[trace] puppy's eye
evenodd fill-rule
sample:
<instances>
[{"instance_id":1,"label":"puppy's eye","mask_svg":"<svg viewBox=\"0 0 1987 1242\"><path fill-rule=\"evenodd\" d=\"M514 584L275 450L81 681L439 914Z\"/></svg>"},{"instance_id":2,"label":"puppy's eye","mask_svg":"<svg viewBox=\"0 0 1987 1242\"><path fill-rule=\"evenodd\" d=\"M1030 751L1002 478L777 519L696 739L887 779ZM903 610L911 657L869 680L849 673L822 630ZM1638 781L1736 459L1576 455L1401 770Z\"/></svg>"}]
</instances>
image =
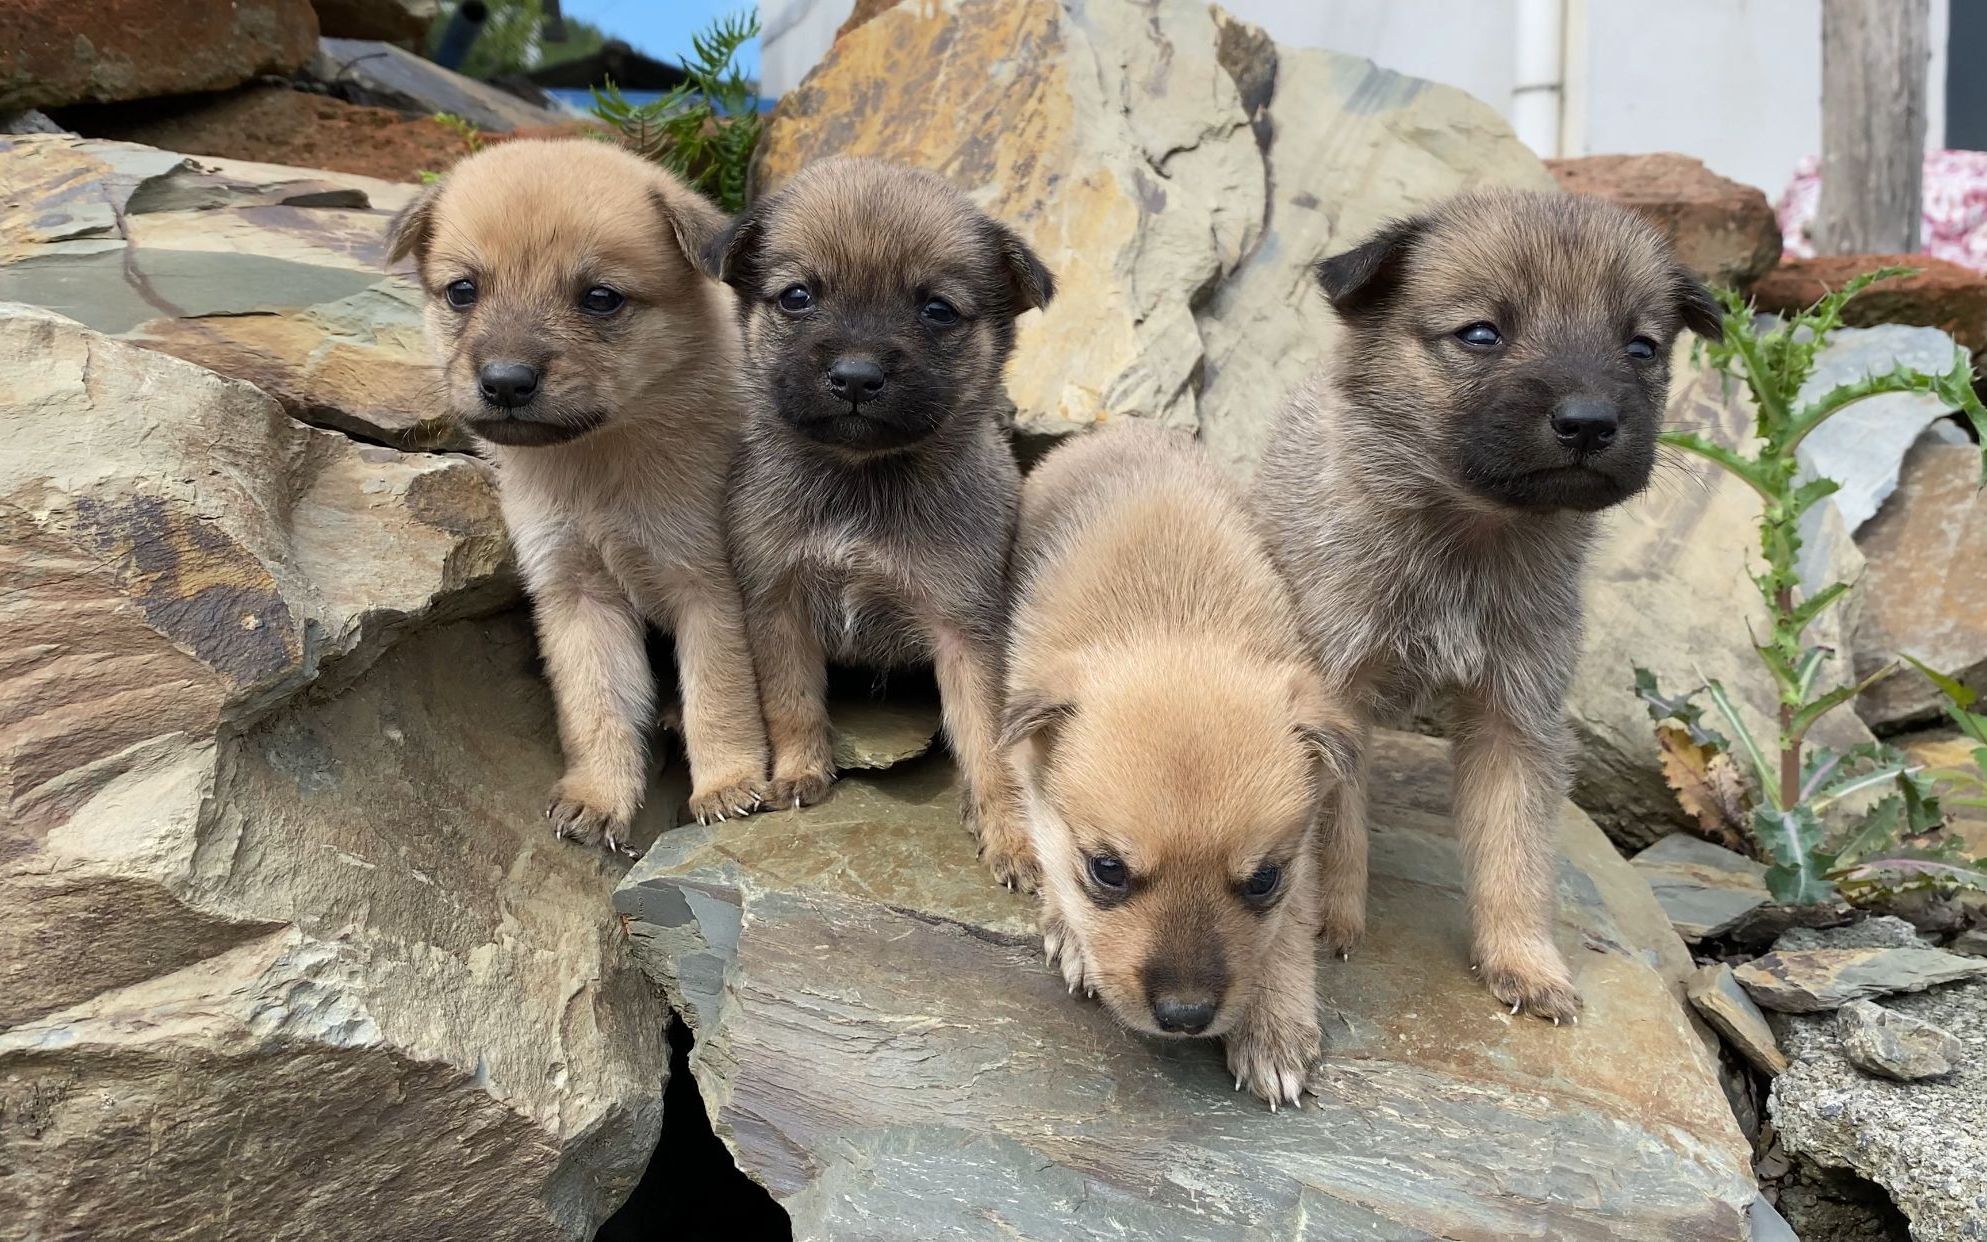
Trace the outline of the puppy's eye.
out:
<instances>
[{"instance_id":1,"label":"puppy's eye","mask_svg":"<svg viewBox=\"0 0 1987 1242\"><path fill-rule=\"evenodd\" d=\"M1089 871L1091 879L1102 888L1121 892L1128 886L1129 878L1128 871L1122 860L1108 855L1100 855L1089 860Z\"/></svg>"},{"instance_id":2,"label":"puppy's eye","mask_svg":"<svg viewBox=\"0 0 1987 1242\"><path fill-rule=\"evenodd\" d=\"M1488 322L1478 322L1467 326L1455 333L1456 338L1465 345L1478 350L1486 350L1493 349L1502 344L1503 339L1496 326Z\"/></svg>"},{"instance_id":3,"label":"puppy's eye","mask_svg":"<svg viewBox=\"0 0 1987 1242\"><path fill-rule=\"evenodd\" d=\"M1639 336L1630 340L1626 347L1626 351L1630 357L1639 361L1651 360L1656 356L1657 348L1654 342L1646 337Z\"/></svg>"},{"instance_id":4,"label":"puppy's eye","mask_svg":"<svg viewBox=\"0 0 1987 1242\"><path fill-rule=\"evenodd\" d=\"M1277 891L1283 875L1282 867L1274 863L1264 863L1243 883L1242 890L1244 897L1259 901L1267 898Z\"/></svg>"},{"instance_id":5,"label":"puppy's eye","mask_svg":"<svg viewBox=\"0 0 1987 1242\"><path fill-rule=\"evenodd\" d=\"M603 316L614 313L626 302L624 296L612 288L602 285L597 285L587 289L580 299L580 308L590 314Z\"/></svg>"},{"instance_id":6,"label":"puppy's eye","mask_svg":"<svg viewBox=\"0 0 1987 1242\"><path fill-rule=\"evenodd\" d=\"M921 317L925 322L938 327L948 327L958 324L961 315L951 304L941 298L932 298L925 303L921 310Z\"/></svg>"},{"instance_id":7,"label":"puppy's eye","mask_svg":"<svg viewBox=\"0 0 1987 1242\"><path fill-rule=\"evenodd\" d=\"M444 291L448 304L454 309L465 309L474 305L477 299L477 288L474 282L468 279L459 279L448 284Z\"/></svg>"},{"instance_id":8,"label":"puppy's eye","mask_svg":"<svg viewBox=\"0 0 1987 1242\"><path fill-rule=\"evenodd\" d=\"M814 301L811 291L804 284L795 284L782 291L777 298L777 303L782 310L790 314L801 314L811 309Z\"/></svg>"}]
</instances>

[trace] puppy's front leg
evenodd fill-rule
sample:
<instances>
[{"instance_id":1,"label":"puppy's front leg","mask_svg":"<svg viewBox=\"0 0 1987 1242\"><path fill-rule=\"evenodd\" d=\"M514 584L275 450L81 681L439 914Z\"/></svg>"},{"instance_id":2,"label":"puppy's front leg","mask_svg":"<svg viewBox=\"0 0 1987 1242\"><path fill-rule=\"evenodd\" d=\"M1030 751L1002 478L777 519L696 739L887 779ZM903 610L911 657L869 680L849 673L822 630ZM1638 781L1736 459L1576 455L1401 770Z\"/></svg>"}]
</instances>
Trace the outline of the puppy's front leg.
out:
<instances>
[{"instance_id":1,"label":"puppy's front leg","mask_svg":"<svg viewBox=\"0 0 1987 1242\"><path fill-rule=\"evenodd\" d=\"M1477 971L1502 1003L1558 1022L1576 1020L1583 1004L1552 938L1556 907L1556 817L1566 781L1564 728L1557 715L1526 722L1498 704L1492 695L1479 689L1461 695L1452 746L1455 765L1455 813L1465 862Z\"/></svg>"},{"instance_id":2,"label":"puppy's front leg","mask_svg":"<svg viewBox=\"0 0 1987 1242\"><path fill-rule=\"evenodd\" d=\"M936 626L935 663L945 730L966 779L966 819L979 840L980 853L1003 885L1033 892L1040 873L1017 805L1018 799L1009 771L998 752L1000 673L997 643L971 635L955 625Z\"/></svg>"},{"instance_id":3,"label":"puppy's front leg","mask_svg":"<svg viewBox=\"0 0 1987 1242\"><path fill-rule=\"evenodd\" d=\"M830 726L825 704L827 673L825 651L796 585L789 579L748 603L747 630L757 672L766 729L772 753L772 779L766 801L773 808L799 807L820 801L833 783L835 774Z\"/></svg>"},{"instance_id":4,"label":"puppy's front leg","mask_svg":"<svg viewBox=\"0 0 1987 1242\"><path fill-rule=\"evenodd\" d=\"M700 823L750 813L769 795L766 777L768 743L756 678L737 589L728 572L706 572L684 582L672 597L684 713L684 735L693 779L689 810Z\"/></svg>"},{"instance_id":5,"label":"puppy's front leg","mask_svg":"<svg viewBox=\"0 0 1987 1242\"><path fill-rule=\"evenodd\" d=\"M1304 919L1287 915L1285 927L1269 951L1277 956L1264 967L1259 995L1236 1028L1223 1038L1229 1067L1235 1077L1238 1090L1246 1087L1275 1108L1282 1104L1298 1106L1324 1048L1319 1024L1314 943Z\"/></svg>"},{"instance_id":6,"label":"puppy's front leg","mask_svg":"<svg viewBox=\"0 0 1987 1242\"><path fill-rule=\"evenodd\" d=\"M558 836L587 843L601 840L609 850L627 853L626 836L646 785L646 737L654 711L654 683L644 644L644 622L624 592L603 573L582 572L568 580L549 583L535 595L535 611L541 648L555 700L566 770L551 792L548 815Z\"/></svg>"},{"instance_id":7,"label":"puppy's front leg","mask_svg":"<svg viewBox=\"0 0 1987 1242\"><path fill-rule=\"evenodd\" d=\"M1334 782L1320 799L1317 858L1318 874L1317 935L1326 949L1341 958L1348 957L1364 935L1368 886L1367 757L1370 751L1371 729L1362 712L1358 723L1357 748L1359 757L1353 771Z\"/></svg>"}]
</instances>

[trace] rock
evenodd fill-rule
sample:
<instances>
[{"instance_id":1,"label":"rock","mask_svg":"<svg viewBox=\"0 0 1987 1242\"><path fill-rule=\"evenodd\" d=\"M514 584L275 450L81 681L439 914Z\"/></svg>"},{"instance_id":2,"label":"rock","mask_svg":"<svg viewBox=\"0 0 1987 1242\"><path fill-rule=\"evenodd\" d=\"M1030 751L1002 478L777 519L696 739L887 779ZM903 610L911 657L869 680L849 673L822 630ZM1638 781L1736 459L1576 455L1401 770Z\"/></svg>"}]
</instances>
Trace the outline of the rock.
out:
<instances>
[{"instance_id":1,"label":"rock","mask_svg":"<svg viewBox=\"0 0 1987 1242\"><path fill-rule=\"evenodd\" d=\"M1959 934L1948 947L1949 951L1965 955L1979 957L1987 957L1987 928L1973 928Z\"/></svg>"},{"instance_id":2,"label":"rock","mask_svg":"<svg viewBox=\"0 0 1987 1242\"><path fill-rule=\"evenodd\" d=\"M1752 1064L1769 1075L1779 1074L1787 1067L1787 1062L1764 1015L1737 981L1731 968L1721 963L1712 963L1699 967L1685 982L1686 995L1706 1021Z\"/></svg>"},{"instance_id":3,"label":"rock","mask_svg":"<svg viewBox=\"0 0 1987 1242\"><path fill-rule=\"evenodd\" d=\"M1963 1048L1956 1036L1923 1020L1864 1001L1852 1001L1837 1012L1837 1028L1845 1057L1858 1068L1878 1076L1904 1081L1940 1077L1953 1072Z\"/></svg>"},{"instance_id":4,"label":"rock","mask_svg":"<svg viewBox=\"0 0 1987 1242\"><path fill-rule=\"evenodd\" d=\"M426 116L444 112L463 118L478 129L500 132L539 126L559 126L571 120L570 115L533 105L494 86L463 76L388 42L328 37L321 39L309 69L310 76L351 101Z\"/></svg>"},{"instance_id":5,"label":"rock","mask_svg":"<svg viewBox=\"0 0 1987 1242\"><path fill-rule=\"evenodd\" d=\"M1987 1107L1987 983L1969 983L1886 1002L1892 1012L1926 1021L1955 1034L1965 1048L1956 1074L1903 1085L1861 1073L1844 1057L1834 1018L1826 1015L1783 1018L1782 1039L1791 1061L1789 1070L1775 1079L1768 1106L1783 1145L1803 1160L1852 1172L1879 1185L1908 1217L1914 1242L1955 1242L1978 1239L1981 1221L1987 1220L1987 1128L1979 1125Z\"/></svg>"},{"instance_id":6,"label":"rock","mask_svg":"<svg viewBox=\"0 0 1987 1242\"><path fill-rule=\"evenodd\" d=\"M1376 743L1373 938L1349 963L1320 962L1329 1055L1317 1103L1273 1117L1234 1091L1216 1046L1143 1040L1120 1029L1097 1005L1072 999L1043 963L1029 902L988 882L961 821L951 767L937 760L846 778L820 807L664 834L615 896L643 961L698 1034L694 1071L718 1132L793 1216L795 1237L980 1236L991 1222L1019 1236L1283 1237L1564 1235L1738 1237L1754 1192L1747 1149L1721 1093L1709 1048L1677 998L1690 959L1645 886L1582 815L1563 811L1560 936L1587 1000L1587 1021L1565 1029L1509 1018L1473 979L1464 960L1465 915L1447 806L1447 757L1439 741L1384 733Z\"/></svg>"},{"instance_id":7,"label":"rock","mask_svg":"<svg viewBox=\"0 0 1987 1242\"><path fill-rule=\"evenodd\" d=\"M1754 1199L1749 1211L1749 1220L1752 1242L1802 1242L1799 1237L1778 1210L1762 1196Z\"/></svg>"},{"instance_id":8,"label":"rock","mask_svg":"<svg viewBox=\"0 0 1987 1242\"><path fill-rule=\"evenodd\" d=\"M0 555L9 589L0 595L0 771L10 823L0 882L0 1118L0 1212L36 1237L142 1238L212 1236L221 1208L231 1236L338 1236L360 1212L379 1236L588 1237L637 1178L658 1131L665 1020L604 910L619 866L552 841L538 814L560 759L525 617L476 618L517 601L491 479L474 458L398 452L299 424L256 389L33 308L0 309ZM250 1166L257 1192L236 1194Z\"/></svg>"},{"instance_id":9,"label":"rock","mask_svg":"<svg viewBox=\"0 0 1987 1242\"><path fill-rule=\"evenodd\" d=\"M1721 934L1770 899L1763 882L1764 865L1688 833L1672 833L1634 857L1633 864L1649 883L1657 899L1684 940L1694 942Z\"/></svg>"},{"instance_id":10,"label":"rock","mask_svg":"<svg viewBox=\"0 0 1987 1242\"><path fill-rule=\"evenodd\" d=\"M441 13L440 0L311 0L322 35L344 39L372 40L417 46Z\"/></svg>"},{"instance_id":11,"label":"rock","mask_svg":"<svg viewBox=\"0 0 1987 1242\"><path fill-rule=\"evenodd\" d=\"M302 68L313 52L319 31L309 0L123 0L119 3L76 3L72 0L16 0L0 9L0 112L94 101L122 100L229 88L262 74L288 74Z\"/></svg>"},{"instance_id":12,"label":"rock","mask_svg":"<svg viewBox=\"0 0 1987 1242\"><path fill-rule=\"evenodd\" d=\"M33 108L0 116L0 134L65 133L65 128L40 111Z\"/></svg>"},{"instance_id":13,"label":"rock","mask_svg":"<svg viewBox=\"0 0 1987 1242\"><path fill-rule=\"evenodd\" d=\"M930 699L883 699L865 695L842 695L831 698L830 713L833 729L834 759L837 770L882 769L923 756L929 751L941 726L938 702Z\"/></svg>"},{"instance_id":14,"label":"rock","mask_svg":"<svg viewBox=\"0 0 1987 1242\"><path fill-rule=\"evenodd\" d=\"M1711 284L1746 290L1774 268L1781 258L1782 239L1772 205L1761 190L1717 175L1693 157L1670 152L1632 155L1599 155L1545 161L1562 189L1605 198L1632 209L1664 232L1685 264Z\"/></svg>"},{"instance_id":15,"label":"rock","mask_svg":"<svg viewBox=\"0 0 1987 1242\"><path fill-rule=\"evenodd\" d=\"M1788 952L1821 949L1907 948L1915 949L1928 947L1917 928L1905 919L1890 915L1879 915L1831 926L1789 928L1772 944L1775 951Z\"/></svg>"},{"instance_id":16,"label":"rock","mask_svg":"<svg viewBox=\"0 0 1987 1242\"><path fill-rule=\"evenodd\" d=\"M1952 412L1942 400L1927 393L1891 393L1857 402L1840 411L1808 436L1797 451L1805 478L1826 477L1842 485L1831 500L1852 533L1857 532L1896 488L1904 456L1925 430ZM1838 387L1904 365L1935 376L1952 370L1957 347L1952 337L1934 328L1887 325L1864 329L1844 328L1830 335L1798 397L1809 403Z\"/></svg>"},{"instance_id":17,"label":"rock","mask_svg":"<svg viewBox=\"0 0 1987 1242\"><path fill-rule=\"evenodd\" d=\"M1350 248L1391 219L1414 213L1458 192L1487 185L1549 190L1553 183L1543 164L1511 131L1496 110L1457 89L1386 70L1363 58L1324 50L1279 46L1243 22L1221 20L1223 62L1239 84L1252 121L1257 121L1268 196L1266 225L1258 242L1208 295L1195 315L1205 354L1198 406L1201 437L1215 455L1238 471L1252 470L1274 418L1290 393L1338 343L1340 329L1310 271L1315 261Z\"/></svg>"},{"instance_id":18,"label":"rock","mask_svg":"<svg viewBox=\"0 0 1987 1242\"><path fill-rule=\"evenodd\" d=\"M1869 565L1862 589L1865 602L1854 642L1858 668L1865 676L1901 654L1909 654L1981 691L1987 691L1987 507L1979 503L1981 456L1978 446L1941 443L1926 437L1904 459L1899 486L1860 534L1859 542ZM1943 714L1945 699L1928 679L1907 667L1859 696L1857 711L1874 727L1890 727ZM1969 754L1956 758L1971 767Z\"/></svg>"},{"instance_id":19,"label":"rock","mask_svg":"<svg viewBox=\"0 0 1987 1242\"><path fill-rule=\"evenodd\" d=\"M392 213L412 198L418 188L347 174L178 155L145 147L58 135L0 139L15 195L0 210L0 299L49 306L102 332L121 334L266 389L298 418L403 449L469 448L468 436L434 415L432 361L419 330L419 295L409 280L383 276L385 232Z\"/></svg>"},{"instance_id":20,"label":"rock","mask_svg":"<svg viewBox=\"0 0 1987 1242\"><path fill-rule=\"evenodd\" d=\"M774 189L806 161L837 153L891 158L939 170L1029 239L1059 279L1052 313L1023 318L1008 383L1024 436L1062 435L1108 417L1139 416L1202 430L1238 466L1260 444L1269 416L1330 340L1315 329L1326 316L1307 265L1381 221L1474 183L1550 184L1542 168L1489 109L1458 92L1380 70L1357 58L1279 48L1258 32L1191 0L1161 0L1142 6L1076 4L1073 0L963 0L947 5L905 4L857 13L819 65L776 108L759 151L758 187ZM1265 153L1253 122L1263 111L1285 117Z\"/></svg>"},{"instance_id":21,"label":"rock","mask_svg":"<svg viewBox=\"0 0 1987 1242\"><path fill-rule=\"evenodd\" d=\"M1987 962L1931 948L1885 947L1775 951L1735 969L1736 978L1760 1007L1786 1013L1809 1013L1829 1011L1853 1000L1896 993L1921 991L1936 985L1987 975Z\"/></svg>"},{"instance_id":22,"label":"rock","mask_svg":"<svg viewBox=\"0 0 1987 1242\"><path fill-rule=\"evenodd\" d=\"M1883 267L1901 266L1917 269L1917 274L1876 283L1850 302L1844 310L1844 322L1853 327L1909 325L1937 328L1976 354L1987 345L1987 276L1960 264L1922 254L1867 255L1790 258L1765 275L1750 292L1759 311L1789 316L1808 307L1828 293L1843 287L1855 276Z\"/></svg>"},{"instance_id":23,"label":"rock","mask_svg":"<svg viewBox=\"0 0 1987 1242\"><path fill-rule=\"evenodd\" d=\"M1676 695L1717 679L1727 688L1756 737L1772 737L1778 699L1747 631L1764 632L1765 615L1750 577L1757 548L1758 497L1747 485L1707 462L1679 455L1668 458L1649 491L1606 513L1586 584L1586 646L1565 706L1577 743L1573 798L1624 849L1640 849L1693 824L1663 779L1652 723L1632 688L1634 665L1652 669L1665 693ZM1692 427L1716 442L1731 444L1751 435L1753 412L1741 393L1727 393L1720 376L1690 368L1680 347L1667 423ZM1863 559L1829 504L1813 510L1824 525L1811 536L1801 572L1809 586L1860 577ZM1857 611L1854 591L1809 630L1810 641L1832 650L1846 651ZM1844 709L1823 718L1810 739L1838 749L1875 740L1855 714ZM1848 680L1846 660L1824 666L1824 687ZM1732 732L1706 702L1707 722L1729 737Z\"/></svg>"},{"instance_id":24,"label":"rock","mask_svg":"<svg viewBox=\"0 0 1987 1242\"><path fill-rule=\"evenodd\" d=\"M330 95L278 85L256 84L226 93L71 109L63 114L71 129L88 137L135 143L181 153L353 173L389 181L418 182L421 172L443 173L469 152L464 135L427 115L408 117L389 109L354 104Z\"/></svg>"}]
</instances>

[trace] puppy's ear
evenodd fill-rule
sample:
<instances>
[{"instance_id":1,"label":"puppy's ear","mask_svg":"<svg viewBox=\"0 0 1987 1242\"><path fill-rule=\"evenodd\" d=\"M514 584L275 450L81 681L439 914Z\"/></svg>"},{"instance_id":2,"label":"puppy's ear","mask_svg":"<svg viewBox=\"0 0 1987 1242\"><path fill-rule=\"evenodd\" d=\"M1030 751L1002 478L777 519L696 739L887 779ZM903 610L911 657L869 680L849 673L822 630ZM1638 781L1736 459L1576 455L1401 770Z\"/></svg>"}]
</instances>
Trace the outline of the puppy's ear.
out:
<instances>
[{"instance_id":1,"label":"puppy's ear","mask_svg":"<svg viewBox=\"0 0 1987 1242\"><path fill-rule=\"evenodd\" d=\"M761 203L753 205L727 225L719 228L706 242L701 251L701 267L709 276L740 290L755 286L758 282L766 205Z\"/></svg>"},{"instance_id":2,"label":"puppy's ear","mask_svg":"<svg viewBox=\"0 0 1987 1242\"><path fill-rule=\"evenodd\" d=\"M1700 336L1713 341L1724 340L1723 309L1717 297L1692 273L1680 265L1675 269L1674 278L1678 308L1682 323Z\"/></svg>"},{"instance_id":3,"label":"puppy's ear","mask_svg":"<svg viewBox=\"0 0 1987 1242\"><path fill-rule=\"evenodd\" d=\"M435 206L442 188L439 182L425 187L416 198L394 216L388 227L387 265L391 266L412 255L418 263L424 260L432 238Z\"/></svg>"},{"instance_id":4,"label":"puppy's ear","mask_svg":"<svg viewBox=\"0 0 1987 1242\"><path fill-rule=\"evenodd\" d=\"M1003 717L999 747L1024 787L1031 786L1047 760L1057 732L1077 711L1075 704L1036 690L1021 691L1011 700Z\"/></svg>"},{"instance_id":5,"label":"puppy's ear","mask_svg":"<svg viewBox=\"0 0 1987 1242\"><path fill-rule=\"evenodd\" d=\"M1316 263L1313 273L1335 311L1346 320L1361 317L1380 309L1398 288L1402 264L1427 229L1426 221L1417 219L1394 221L1358 247Z\"/></svg>"},{"instance_id":6,"label":"puppy's ear","mask_svg":"<svg viewBox=\"0 0 1987 1242\"><path fill-rule=\"evenodd\" d=\"M725 230L726 219L722 212L697 193L672 186L658 185L650 190L651 201L686 259L700 271L705 269L707 251L716 237Z\"/></svg>"},{"instance_id":7,"label":"puppy's ear","mask_svg":"<svg viewBox=\"0 0 1987 1242\"><path fill-rule=\"evenodd\" d=\"M1361 760L1361 731L1355 719L1326 692L1322 678L1313 670L1307 667L1298 669L1292 676L1291 692L1295 734L1303 746L1315 756L1326 780L1319 783L1345 781L1354 775Z\"/></svg>"},{"instance_id":8,"label":"puppy's ear","mask_svg":"<svg viewBox=\"0 0 1987 1242\"><path fill-rule=\"evenodd\" d=\"M1018 314L1027 310L1047 307L1055 294L1055 282L1052 274L1035 252L1010 227L990 219L985 222L989 239L1007 276L1013 313Z\"/></svg>"}]
</instances>

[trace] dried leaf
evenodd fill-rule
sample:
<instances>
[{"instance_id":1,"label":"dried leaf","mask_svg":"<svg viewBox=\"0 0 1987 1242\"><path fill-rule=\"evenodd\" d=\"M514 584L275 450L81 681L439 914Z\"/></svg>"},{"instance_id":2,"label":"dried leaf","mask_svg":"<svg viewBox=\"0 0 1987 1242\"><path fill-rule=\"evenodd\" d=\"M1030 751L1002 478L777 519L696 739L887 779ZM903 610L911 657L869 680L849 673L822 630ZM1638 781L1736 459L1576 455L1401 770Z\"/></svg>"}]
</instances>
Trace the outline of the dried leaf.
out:
<instances>
[{"instance_id":1,"label":"dried leaf","mask_svg":"<svg viewBox=\"0 0 1987 1242\"><path fill-rule=\"evenodd\" d=\"M1750 813L1751 795L1743 774L1728 752L1694 740L1689 727L1671 718L1658 723L1656 729L1661 762L1665 777L1683 809L1697 821L1700 833L1713 842L1741 853L1751 853L1745 829Z\"/></svg>"}]
</instances>

